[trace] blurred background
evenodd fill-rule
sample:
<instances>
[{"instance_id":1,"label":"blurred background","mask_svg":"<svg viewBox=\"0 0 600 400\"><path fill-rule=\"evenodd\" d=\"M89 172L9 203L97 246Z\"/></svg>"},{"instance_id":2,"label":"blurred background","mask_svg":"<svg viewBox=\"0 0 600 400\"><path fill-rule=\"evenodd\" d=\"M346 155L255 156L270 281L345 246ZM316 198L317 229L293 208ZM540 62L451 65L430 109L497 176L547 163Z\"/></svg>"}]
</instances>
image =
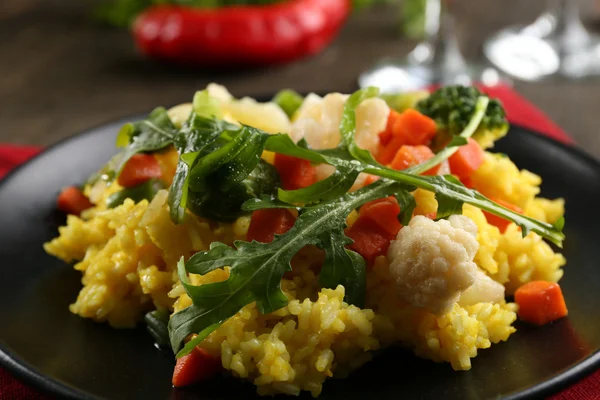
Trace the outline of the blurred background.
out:
<instances>
[{"instance_id":1,"label":"blurred background","mask_svg":"<svg viewBox=\"0 0 600 400\"><path fill-rule=\"evenodd\" d=\"M427 2L423 0L407 0L401 5L393 1L359 0L333 41L315 55L278 65L249 66L234 62L225 67L200 68L180 65L148 58L137 49L129 29L99 22L98 18L118 24L126 24L128 11L97 8L102 2L94 0L2 0L0 7L0 142L47 145L85 129L118 118L146 112L158 105L168 106L190 100L194 92L212 82L223 84L236 96L255 96L267 98L282 88L292 88L301 93L338 91L349 92L358 88L360 77L387 58L402 60L422 39L434 37L438 27L424 22L423 10ZM597 118L600 105L600 78L577 79L551 76L537 81L504 75L500 70L499 78L536 105L570 134L589 153L600 156L600 135ZM464 59L482 66L491 65L484 55L484 44L508 26L531 23L547 8L544 0L456 0L451 2L454 19L440 25L456 37ZM573 0L589 32L600 33L600 0ZM451 40L440 43L444 52L454 44Z\"/></svg>"}]
</instances>

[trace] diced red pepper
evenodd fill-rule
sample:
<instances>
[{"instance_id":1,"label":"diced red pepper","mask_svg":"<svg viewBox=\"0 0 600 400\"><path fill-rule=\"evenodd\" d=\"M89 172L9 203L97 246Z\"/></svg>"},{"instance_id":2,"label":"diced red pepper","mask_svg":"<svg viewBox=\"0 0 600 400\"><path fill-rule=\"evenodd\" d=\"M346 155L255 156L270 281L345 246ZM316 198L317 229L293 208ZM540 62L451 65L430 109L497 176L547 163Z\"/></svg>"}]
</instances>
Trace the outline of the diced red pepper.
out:
<instances>
[{"instance_id":1,"label":"diced red pepper","mask_svg":"<svg viewBox=\"0 0 600 400\"><path fill-rule=\"evenodd\" d=\"M499 216L490 213L486 211L483 211L484 214L488 223L497 227L498 227L501 233L504 233L509 225L510 225L511 221L505 219ZM498 198L490 197L490 199L503 206L519 214L523 214L523 210L519 207L515 205Z\"/></svg>"},{"instance_id":2,"label":"diced red pepper","mask_svg":"<svg viewBox=\"0 0 600 400\"><path fill-rule=\"evenodd\" d=\"M484 152L477 142L473 138L468 138L468 143L459 147L457 152L456 152L448 159L450 167L451 173L459 177L459 178L466 186L466 182L470 182L470 176L484 163Z\"/></svg>"},{"instance_id":3,"label":"diced red pepper","mask_svg":"<svg viewBox=\"0 0 600 400\"><path fill-rule=\"evenodd\" d=\"M395 236L402 227L398 219L398 215L400 212L400 207L395 197L391 196L386 198L374 200L363 205L359 211L359 218L368 219L372 220L377 225L389 234L395 237Z\"/></svg>"},{"instance_id":4,"label":"diced red pepper","mask_svg":"<svg viewBox=\"0 0 600 400\"><path fill-rule=\"evenodd\" d=\"M275 154L274 165L278 172L281 179L281 185L284 190L294 190L304 188L316 183L317 179L316 170L315 166L311 165L310 161L297 158L281 154Z\"/></svg>"},{"instance_id":5,"label":"diced red pepper","mask_svg":"<svg viewBox=\"0 0 600 400\"><path fill-rule=\"evenodd\" d=\"M93 205L87 197L83 193L80 189L74 186L70 186L63 189L59 195L57 201L57 205L58 209L66 213L76 215L80 215L82 211L92 207Z\"/></svg>"},{"instance_id":6,"label":"diced red pepper","mask_svg":"<svg viewBox=\"0 0 600 400\"><path fill-rule=\"evenodd\" d=\"M173 386L178 387L188 386L211 378L217 374L222 368L221 360L217 357L211 355L204 349L197 347L188 354L178 359L173 373L172 382Z\"/></svg>"},{"instance_id":7,"label":"diced red pepper","mask_svg":"<svg viewBox=\"0 0 600 400\"><path fill-rule=\"evenodd\" d=\"M363 205L359 211L359 217L352 226L346 229L346 235L355 242L348 247L357 252L366 260L368 265L372 265L375 258L386 253L391 241L395 238L402 226L398 220L398 215L400 212L400 207L396 199L392 196L387 198L374 200Z\"/></svg>"},{"instance_id":8,"label":"diced red pepper","mask_svg":"<svg viewBox=\"0 0 600 400\"><path fill-rule=\"evenodd\" d=\"M147 154L136 154L129 159L125 165L118 178L119 185L126 187L135 187L153 178L162 178L162 170L158 161L154 156Z\"/></svg>"},{"instance_id":9,"label":"diced red pepper","mask_svg":"<svg viewBox=\"0 0 600 400\"><path fill-rule=\"evenodd\" d=\"M280 208L275 209L266 209L254 211L252 215L247 235L247 240L250 241L255 240L259 242L268 243L273 242L275 234L283 234L292 228L296 219L289 210Z\"/></svg>"},{"instance_id":10,"label":"diced red pepper","mask_svg":"<svg viewBox=\"0 0 600 400\"><path fill-rule=\"evenodd\" d=\"M391 163L390 167L397 170L403 170L418 165L434 157L434 154L429 147L422 145L415 146L403 145L398 151ZM436 175L441 166L439 164L422 173L424 175Z\"/></svg>"},{"instance_id":11,"label":"diced red pepper","mask_svg":"<svg viewBox=\"0 0 600 400\"><path fill-rule=\"evenodd\" d=\"M394 235L390 235L387 231L379 226L376 222L369 218L363 218L359 217L351 227L346 229L346 235L355 242L348 247L352 250L360 254L366 261L368 265L372 265L376 257L380 255L385 255L389 247L390 243L394 238Z\"/></svg>"}]
</instances>

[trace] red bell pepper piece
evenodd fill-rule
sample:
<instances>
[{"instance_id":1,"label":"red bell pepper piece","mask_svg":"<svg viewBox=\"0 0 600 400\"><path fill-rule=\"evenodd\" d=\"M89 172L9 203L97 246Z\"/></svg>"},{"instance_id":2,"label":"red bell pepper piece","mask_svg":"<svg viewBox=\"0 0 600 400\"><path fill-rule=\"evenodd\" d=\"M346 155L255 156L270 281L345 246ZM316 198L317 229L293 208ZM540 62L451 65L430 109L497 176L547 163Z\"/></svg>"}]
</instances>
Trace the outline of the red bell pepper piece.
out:
<instances>
[{"instance_id":1,"label":"red bell pepper piece","mask_svg":"<svg viewBox=\"0 0 600 400\"><path fill-rule=\"evenodd\" d=\"M152 178L160 178L162 175L162 171L159 162L153 155L145 154L136 154L129 159L125 165L118 178L119 185L126 187L133 187L141 184Z\"/></svg>"},{"instance_id":2,"label":"red bell pepper piece","mask_svg":"<svg viewBox=\"0 0 600 400\"><path fill-rule=\"evenodd\" d=\"M317 53L331 41L351 11L350 0L291 0L286 2L260 6L233 6L214 9L206 9L167 5L159 5L148 8L137 17L133 25L133 34L138 47L142 52L151 57L172 62L196 65L211 66L237 63L259 65L288 62L294 59Z\"/></svg>"},{"instance_id":3,"label":"red bell pepper piece","mask_svg":"<svg viewBox=\"0 0 600 400\"><path fill-rule=\"evenodd\" d=\"M82 211L92 207L93 205L87 197L83 193L80 189L74 186L70 186L63 189L59 195L57 201L57 206L59 210L69 214L80 215Z\"/></svg>"},{"instance_id":4,"label":"red bell pepper piece","mask_svg":"<svg viewBox=\"0 0 600 400\"><path fill-rule=\"evenodd\" d=\"M282 188L286 190L296 190L310 186L317 182L316 167L311 165L310 161L301 159L294 157L276 153L274 160L274 165L280 175Z\"/></svg>"},{"instance_id":5,"label":"red bell pepper piece","mask_svg":"<svg viewBox=\"0 0 600 400\"><path fill-rule=\"evenodd\" d=\"M178 387L183 387L209 379L215 375L220 371L222 366L220 358L211 355L204 349L196 347L189 354L178 359L173 373L172 382L173 386Z\"/></svg>"},{"instance_id":6,"label":"red bell pepper piece","mask_svg":"<svg viewBox=\"0 0 600 400\"><path fill-rule=\"evenodd\" d=\"M275 234L283 234L292 228L295 222L296 218L292 215L290 211L286 209L279 208L277 209L266 209L254 211L252 215L247 235L247 240L250 241L255 240L264 243L269 243L273 241Z\"/></svg>"}]
</instances>

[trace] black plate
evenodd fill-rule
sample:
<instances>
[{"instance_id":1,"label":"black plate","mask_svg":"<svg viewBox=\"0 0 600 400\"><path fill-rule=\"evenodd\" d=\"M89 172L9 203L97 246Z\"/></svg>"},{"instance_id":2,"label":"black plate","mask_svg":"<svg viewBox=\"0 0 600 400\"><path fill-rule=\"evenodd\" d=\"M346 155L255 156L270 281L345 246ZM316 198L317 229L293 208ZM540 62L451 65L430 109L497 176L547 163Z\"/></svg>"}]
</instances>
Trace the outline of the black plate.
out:
<instances>
[{"instance_id":1,"label":"black plate","mask_svg":"<svg viewBox=\"0 0 600 400\"><path fill-rule=\"evenodd\" d=\"M59 143L10 174L0 185L0 247L1 251L0 282L0 362L27 382L48 392L69 398L150 399L233 399L254 397L254 386L231 378L219 378L191 390L175 390L169 385L174 361L171 354L157 350L144 330L114 330L70 314L67 306L74 301L80 288L80 273L44 252L41 244L57 235L57 228L65 218L55 211L55 197L61 187L82 181L114 153L114 138L121 121L98 128ZM542 328L531 328L517 323L518 332L510 337L509 341L481 351L469 372L454 372L449 365L422 360L403 350L390 350L343 381L327 381L321 399L395 399L399 398L452 399L525 398L541 396L556 391L600 366L600 271L598 264L600 236L597 203L600 196L600 164L583 153L514 126L509 135L499 142L495 150L506 153L522 168L526 168L544 177L543 194L549 197L564 196L567 202L565 255L568 260L565 277L561 282L569 308L569 317Z\"/></svg>"}]
</instances>

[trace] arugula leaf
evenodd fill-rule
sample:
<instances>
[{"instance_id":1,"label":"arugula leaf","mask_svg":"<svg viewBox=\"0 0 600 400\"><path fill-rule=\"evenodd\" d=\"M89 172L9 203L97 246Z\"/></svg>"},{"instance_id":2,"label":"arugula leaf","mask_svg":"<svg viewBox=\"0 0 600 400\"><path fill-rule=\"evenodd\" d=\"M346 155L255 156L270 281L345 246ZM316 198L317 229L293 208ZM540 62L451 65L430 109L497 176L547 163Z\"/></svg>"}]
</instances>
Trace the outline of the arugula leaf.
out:
<instances>
[{"instance_id":1,"label":"arugula leaf","mask_svg":"<svg viewBox=\"0 0 600 400\"><path fill-rule=\"evenodd\" d=\"M197 158L188 156L184 158L184 154L192 154L196 155L205 154L213 150L216 142L226 132L232 132L238 130L238 126L221 120L217 120L204 117L192 112L188 120L177 134L174 140L175 147L181 156L180 157L169 193L168 202L170 209L170 215L173 222L180 223L183 219L187 204L189 181L189 172L194 163Z\"/></svg>"},{"instance_id":2,"label":"arugula leaf","mask_svg":"<svg viewBox=\"0 0 600 400\"><path fill-rule=\"evenodd\" d=\"M410 192L413 192L412 188L407 188L407 190L398 192L395 196L397 200L400 207L401 211L398 217L400 223L404 226L408 225L412 217L413 212L416 207L416 201L414 197Z\"/></svg>"},{"instance_id":3,"label":"arugula leaf","mask_svg":"<svg viewBox=\"0 0 600 400\"><path fill-rule=\"evenodd\" d=\"M354 252L344 249L352 241L344 235L347 214L366 202L393 194L404 189L393 181L379 181L352 193L348 193L334 200L303 208L293 227L283 235L276 235L274 240L270 243L236 241L233 248L221 243L213 243L208 251L196 253L185 264L185 270L191 273L203 274L228 265L230 274L226 281L198 286L192 286L182 279L193 303L190 307L173 315L169 324L171 344L174 351L178 352L184 339L190 334L203 331L215 324L219 324L235 314L244 306L255 301L259 311L264 314L272 312L286 305L288 300L279 286L284 272L291 270L290 261L299 250L308 245L316 245L325 251L326 256L322 271L321 283L327 287L334 287L338 284L344 284L347 292L347 301L361 305L364 298L365 283L364 260Z\"/></svg>"},{"instance_id":4,"label":"arugula leaf","mask_svg":"<svg viewBox=\"0 0 600 400\"><path fill-rule=\"evenodd\" d=\"M116 140L116 146L125 148L122 152L116 155L109 161L108 166L107 180L109 183L116 179L129 159L134 155L140 153L157 151L167 147L173 143L177 130L168 116L166 109L160 107L151 112L148 119L126 124L121 129Z\"/></svg>"},{"instance_id":5,"label":"arugula leaf","mask_svg":"<svg viewBox=\"0 0 600 400\"><path fill-rule=\"evenodd\" d=\"M359 169L342 164L338 166L331 176L308 187L289 191L281 189L278 190L278 197L281 201L289 203L297 203L308 204L335 199L343 195L351 188L359 174Z\"/></svg>"}]
</instances>

